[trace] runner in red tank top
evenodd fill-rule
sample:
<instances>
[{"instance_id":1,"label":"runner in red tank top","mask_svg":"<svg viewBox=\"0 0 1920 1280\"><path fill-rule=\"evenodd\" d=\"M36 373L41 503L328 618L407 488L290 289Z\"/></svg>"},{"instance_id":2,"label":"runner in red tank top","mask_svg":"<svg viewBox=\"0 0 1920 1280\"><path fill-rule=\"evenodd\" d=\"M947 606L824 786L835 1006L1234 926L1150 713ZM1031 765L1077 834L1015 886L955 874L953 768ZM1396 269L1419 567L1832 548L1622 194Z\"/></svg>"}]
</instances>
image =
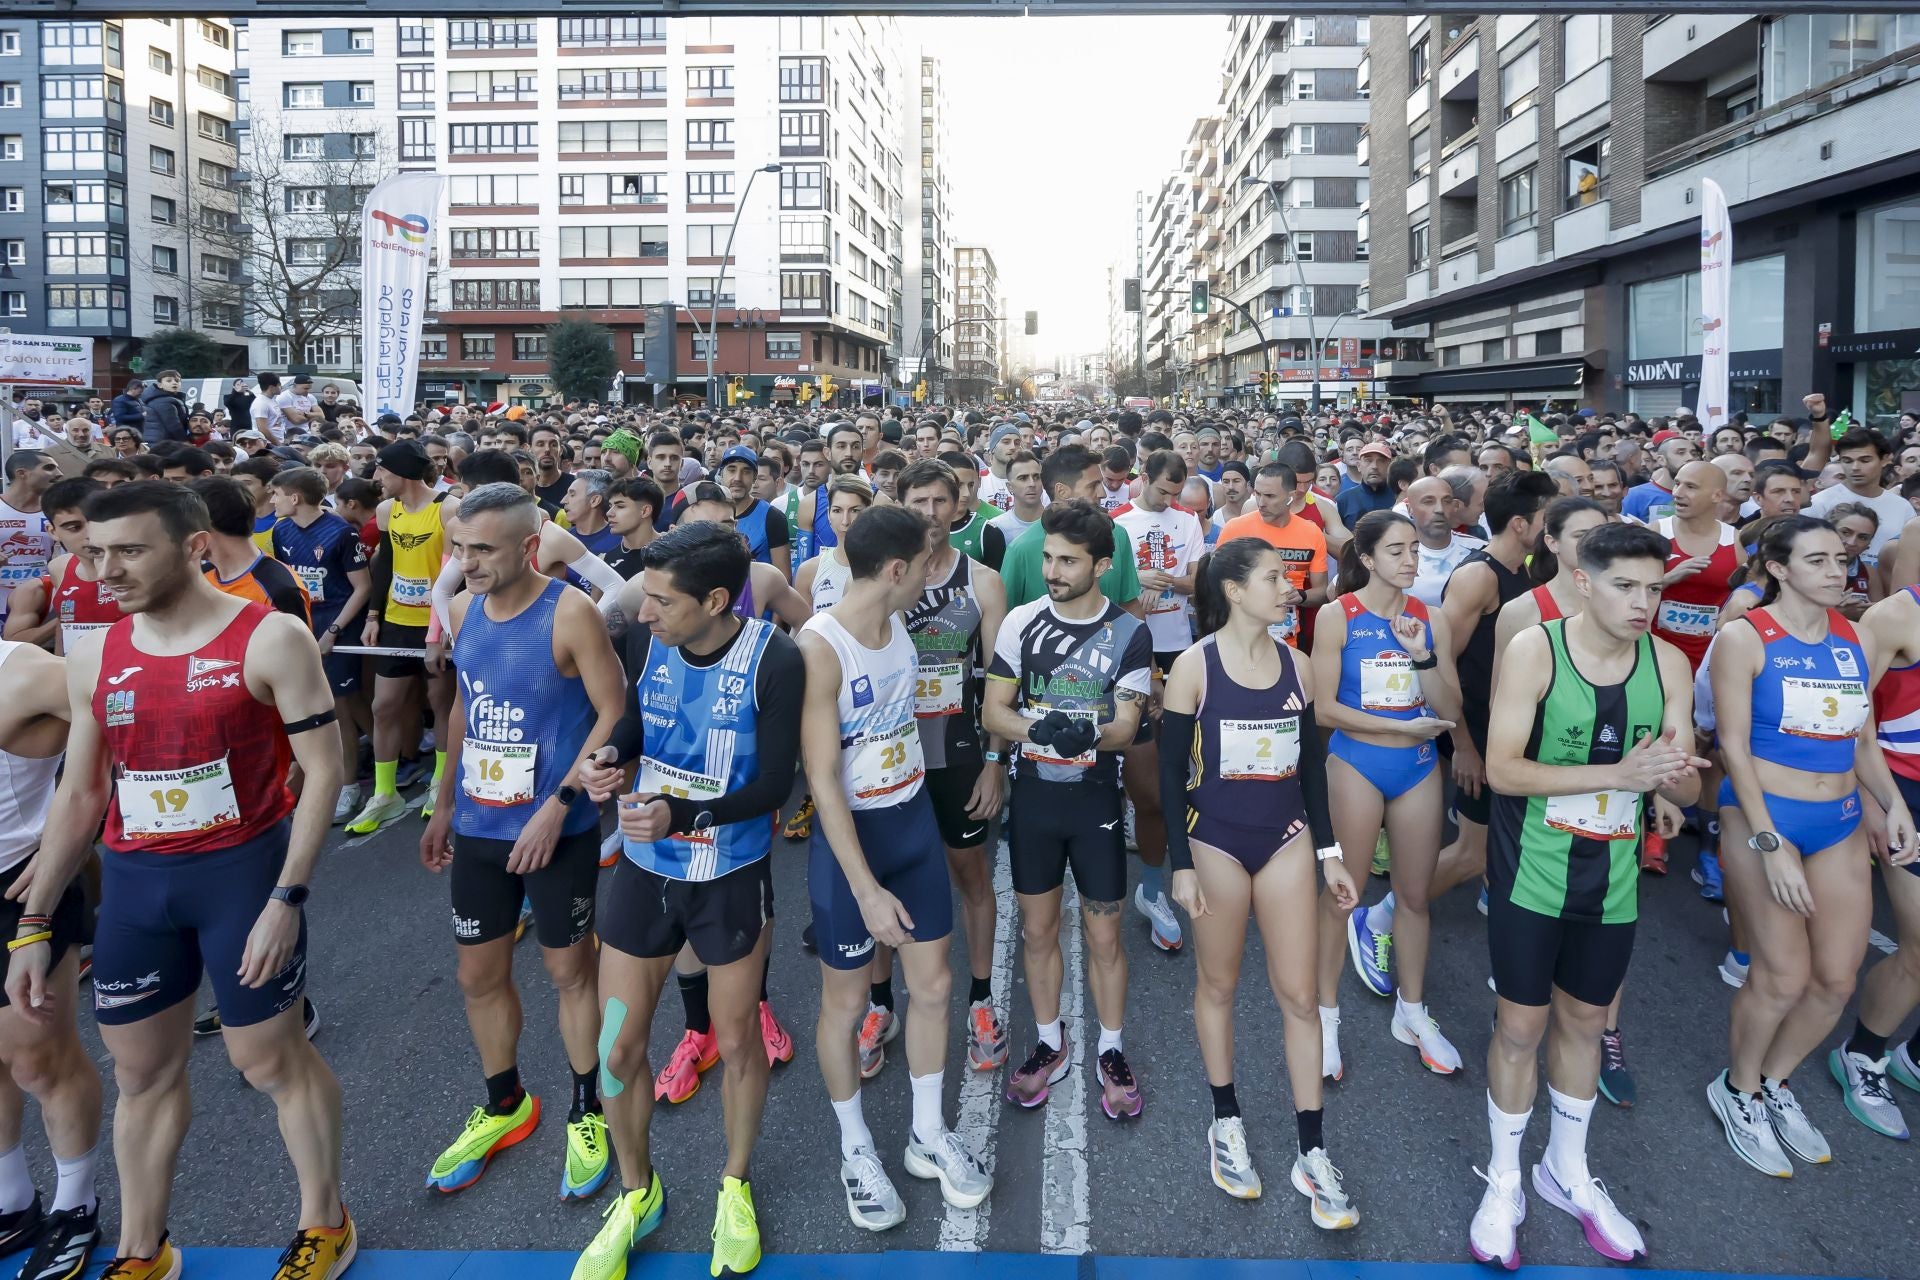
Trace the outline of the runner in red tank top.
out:
<instances>
[{"instance_id":1,"label":"runner in red tank top","mask_svg":"<svg viewBox=\"0 0 1920 1280\"><path fill-rule=\"evenodd\" d=\"M1673 481L1674 514L1651 525L1671 543L1664 589L1653 631L1684 652L1693 671L1697 673L1712 640L1719 612L1731 592L1730 579L1743 562L1737 531L1717 518L1718 505L1725 489L1725 473L1711 463L1699 462L1685 464Z\"/></svg>"},{"instance_id":2,"label":"runner in red tank top","mask_svg":"<svg viewBox=\"0 0 1920 1280\"><path fill-rule=\"evenodd\" d=\"M94 954L95 1015L104 1043L119 1067L120 1094L115 1117L122 1219L115 1268L129 1277L175 1277L181 1263L166 1231L172 1172L183 1136L194 997L204 974L213 986L230 1060L254 1083L271 1091L301 1190L299 1230L282 1259L275 1280L334 1280L352 1261L358 1242L339 1195L341 1120L339 1083L306 1038L303 1003L306 931L302 905L342 778L331 696L313 636L299 620L223 595L200 574L210 535L207 506L193 490L161 482L135 482L88 499L89 543L100 550L100 579L128 615L98 638L82 637L66 665L72 720L65 765L26 897L26 916L49 916L86 856L103 815L108 828ZM39 937L11 953L5 992L23 1016L50 1019L48 943ZM297 808L284 784L293 757L306 777Z\"/></svg>"},{"instance_id":3,"label":"runner in red tank top","mask_svg":"<svg viewBox=\"0 0 1920 1280\"><path fill-rule=\"evenodd\" d=\"M126 615L104 583L86 576L82 570L91 566L80 554L66 556L60 570L59 584L52 594L52 611L59 624L60 653L70 652L80 636L107 628Z\"/></svg>"}]
</instances>

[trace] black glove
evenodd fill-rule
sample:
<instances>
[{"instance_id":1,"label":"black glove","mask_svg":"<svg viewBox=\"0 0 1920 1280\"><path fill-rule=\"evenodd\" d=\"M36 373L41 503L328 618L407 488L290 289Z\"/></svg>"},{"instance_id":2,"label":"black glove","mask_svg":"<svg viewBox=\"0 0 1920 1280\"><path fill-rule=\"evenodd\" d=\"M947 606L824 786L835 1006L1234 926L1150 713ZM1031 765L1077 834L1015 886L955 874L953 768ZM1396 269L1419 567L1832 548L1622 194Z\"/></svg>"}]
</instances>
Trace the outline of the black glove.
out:
<instances>
[{"instance_id":1,"label":"black glove","mask_svg":"<svg viewBox=\"0 0 1920 1280\"><path fill-rule=\"evenodd\" d=\"M1028 726L1029 741L1042 746L1052 746L1055 742L1058 734L1071 728L1073 721L1062 711L1054 709Z\"/></svg>"},{"instance_id":2,"label":"black glove","mask_svg":"<svg viewBox=\"0 0 1920 1280\"><path fill-rule=\"evenodd\" d=\"M1060 757L1069 758L1077 756L1092 748L1098 736L1098 728L1092 720L1083 718L1073 718L1066 727L1056 730L1053 735L1052 748Z\"/></svg>"}]
</instances>

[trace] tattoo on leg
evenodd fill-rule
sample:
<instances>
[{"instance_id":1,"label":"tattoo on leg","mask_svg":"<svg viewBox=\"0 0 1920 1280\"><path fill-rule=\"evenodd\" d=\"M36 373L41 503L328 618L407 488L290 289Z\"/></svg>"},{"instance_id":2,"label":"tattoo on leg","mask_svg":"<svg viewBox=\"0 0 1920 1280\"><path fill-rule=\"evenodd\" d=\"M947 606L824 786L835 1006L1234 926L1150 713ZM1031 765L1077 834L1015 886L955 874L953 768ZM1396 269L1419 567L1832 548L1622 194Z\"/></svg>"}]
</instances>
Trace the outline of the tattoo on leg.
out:
<instances>
[{"instance_id":1,"label":"tattoo on leg","mask_svg":"<svg viewBox=\"0 0 1920 1280\"><path fill-rule=\"evenodd\" d=\"M1084 910L1090 915L1101 916L1117 915L1121 910L1123 903L1119 901L1106 902L1089 899L1083 899Z\"/></svg>"}]
</instances>

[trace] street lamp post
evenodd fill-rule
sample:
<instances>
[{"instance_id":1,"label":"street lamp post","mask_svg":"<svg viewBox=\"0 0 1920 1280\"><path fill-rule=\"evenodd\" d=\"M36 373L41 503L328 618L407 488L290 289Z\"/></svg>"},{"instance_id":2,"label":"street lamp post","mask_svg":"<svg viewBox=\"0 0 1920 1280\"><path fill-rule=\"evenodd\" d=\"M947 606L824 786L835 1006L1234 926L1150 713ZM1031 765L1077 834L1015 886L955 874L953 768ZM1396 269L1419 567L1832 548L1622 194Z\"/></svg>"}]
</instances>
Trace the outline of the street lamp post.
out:
<instances>
[{"instance_id":1,"label":"street lamp post","mask_svg":"<svg viewBox=\"0 0 1920 1280\"><path fill-rule=\"evenodd\" d=\"M1293 264L1299 292L1308 304L1304 312L1309 331L1310 350L1312 354L1310 414L1318 411L1320 396L1319 358L1321 353L1314 322L1312 299L1305 278L1303 269L1292 241L1292 234L1285 215L1281 184L1249 174L1241 178L1241 185L1256 185L1266 187L1272 195L1275 212L1287 241L1288 255Z\"/></svg>"},{"instance_id":2,"label":"street lamp post","mask_svg":"<svg viewBox=\"0 0 1920 1280\"><path fill-rule=\"evenodd\" d=\"M746 206L754 180L760 172L780 172L782 162L773 162L749 171L748 181L737 203L720 264L720 273L715 282L707 329L708 344L706 358L706 399L710 408L716 404L717 390L715 371L715 363L717 352L717 314L723 289L727 263L730 259L732 247L739 220ZM698 333L697 314L692 313L690 309Z\"/></svg>"}]
</instances>

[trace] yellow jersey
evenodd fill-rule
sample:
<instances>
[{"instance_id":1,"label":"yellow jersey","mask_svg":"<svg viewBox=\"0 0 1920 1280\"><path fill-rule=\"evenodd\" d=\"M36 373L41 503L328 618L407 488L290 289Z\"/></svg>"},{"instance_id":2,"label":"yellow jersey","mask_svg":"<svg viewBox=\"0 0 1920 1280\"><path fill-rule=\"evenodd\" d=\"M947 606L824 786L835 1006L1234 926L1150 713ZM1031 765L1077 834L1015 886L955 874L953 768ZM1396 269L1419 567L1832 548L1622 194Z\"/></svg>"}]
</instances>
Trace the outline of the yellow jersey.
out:
<instances>
[{"instance_id":1,"label":"yellow jersey","mask_svg":"<svg viewBox=\"0 0 1920 1280\"><path fill-rule=\"evenodd\" d=\"M441 502L431 501L418 511L408 511L397 498L389 508L387 532L391 543L392 576L383 616L390 624L426 628L431 620L431 589L443 563L444 533Z\"/></svg>"}]
</instances>

